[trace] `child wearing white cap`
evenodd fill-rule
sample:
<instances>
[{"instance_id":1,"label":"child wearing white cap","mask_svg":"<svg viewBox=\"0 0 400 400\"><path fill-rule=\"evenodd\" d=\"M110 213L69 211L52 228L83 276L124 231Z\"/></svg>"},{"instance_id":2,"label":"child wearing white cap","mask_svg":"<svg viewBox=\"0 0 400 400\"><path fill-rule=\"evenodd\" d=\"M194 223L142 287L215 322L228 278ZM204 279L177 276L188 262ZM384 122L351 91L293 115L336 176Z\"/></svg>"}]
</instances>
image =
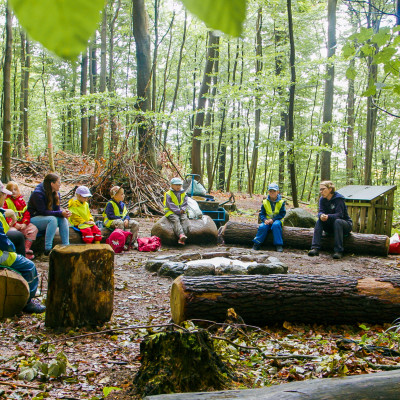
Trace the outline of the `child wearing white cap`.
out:
<instances>
[{"instance_id":1,"label":"child wearing white cap","mask_svg":"<svg viewBox=\"0 0 400 400\"><path fill-rule=\"evenodd\" d=\"M272 231L273 237L273 243L279 253L283 251L282 225L283 219L286 214L285 203L282 199L279 193L279 186L275 183L270 183L268 187L268 197L263 201L259 215L261 221L256 236L253 240L253 250L259 250L261 245L263 244L270 230Z\"/></svg>"},{"instance_id":2,"label":"child wearing white cap","mask_svg":"<svg viewBox=\"0 0 400 400\"><path fill-rule=\"evenodd\" d=\"M175 178L171 179L170 183L171 187L164 195L164 200L163 202L165 215L171 223L175 234L178 238L178 244L184 245L187 238L186 234L188 230L188 219L186 214L187 204L187 196L186 192L182 189L183 181L179 178Z\"/></svg>"},{"instance_id":3,"label":"child wearing white cap","mask_svg":"<svg viewBox=\"0 0 400 400\"><path fill-rule=\"evenodd\" d=\"M83 242L88 243L100 243L102 237L100 229L96 226L92 215L91 214L87 200L92 196L90 190L85 186L80 186L76 189L75 194L76 198L69 199L68 208L72 213L69 219L71 225L79 229L82 235Z\"/></svg>"}]
</instances>

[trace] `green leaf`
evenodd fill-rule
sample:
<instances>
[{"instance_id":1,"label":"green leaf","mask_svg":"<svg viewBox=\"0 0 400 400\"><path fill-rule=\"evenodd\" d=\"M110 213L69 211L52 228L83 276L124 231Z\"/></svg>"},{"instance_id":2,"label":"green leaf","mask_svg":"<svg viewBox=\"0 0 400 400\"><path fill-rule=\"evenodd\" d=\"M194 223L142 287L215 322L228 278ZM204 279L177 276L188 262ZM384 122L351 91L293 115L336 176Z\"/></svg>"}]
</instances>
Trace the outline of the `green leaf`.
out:
<instances>
[{"instance_id":1,"label":"green leaf","mask_svg":"<svg viewBox=\"0 0 400 400\"><path fill-rule=\"evenodd\" d=\"M371 28L366 28L362 27L360 30L360 32L352 36L357 39L359 43L365 42L373 36L373 29Z\"/></svg>"},{"instance_id":2,"label":"green leaf","mask_svg":"<svg viewBox=\"0 0 400 400\"><path fill-rule=\"evenodd\" d=\"M33 40L39 41L45 47L59 56L68 59L73 60L86 48L88 41L95 31L101 16L101 11L105 5L105 0L43 0L39 1L35 0L10 0L11 5L21 25Z\"/></svg>"},{"instance_id":3,"label":"green leaf","mask_svg":"<svg viewBox=\"0 0 400 400\"><path fill-rule=\"evenodd\" d=\"M389 62L393 55L396 54L397 50L395 48L391 47L386 47L388 48L385 48L373 56L374 60L375 63L378 64Z\"/></svg>"},{"instance_id":4,"label":"green leaf","mask_svg":"<svg viewBox=\"0 0 400 400\"><path fill-rule=\"evenodd\" d=\"M355 48L353 43L346 43L343 47L342 51L343 55L346 59L355 55Z\"/></svg>"},{"instance_id":5,"label":"green leaf","mask_svg":"<svg viewBox=\"0 0 400 400\"><path fill-rule=\"evenodd\" d=\"M379 32L374 35L371 40L375 43L380 47L387 43L390 40L391 36L388 32L389 32L389 28L382 28Z\"/></svg>"},{"instance_id":6,"label":"green leaf","mask_svg":"<svg viewBox=\"0 0 400 400\"><path fill-rule=\"evenodd\" d=\"M122 390L121 388L115 387L104 387L103 389L103 393L104 397L106 397L113 391Z\"/></svg>"},{"instance_id":7,"label":"green leaf","mask_svg":"<svg viewBox=\"0 0 400 400\"><path fill-rule=\"evenodd\" d=\"M242 26L246 13L246 0L201 0L203 1L195 0L181 0L181 1L189 11L205 22L208 27L218 30L236 37L241 35L242 31Z\"/></svg>"},{"instance_id":8,"label":"green leaf","mask_svg":"<svg viewBox=\"0 0 400 400\"><path fill-rule=\"evenodd\" d=\"M357 74L357 70L353 67L349 67L346 72L346 75L347 79L352 80L354 80L356 78Z\"/></svg>"},{"instance_id":9,"label":"green leaf","mask_svg":"<svg viewBox=\"0 0 400 400\"><path fill-rule=\"evenodd\" d=\"M24 367L20 369L22 370L21 371L18 376L18 379L27 381L31 381L36 377L38 373L36 369L29 367Z\"/></svg>"},{"instance_id":10,"label":"green leaf","mask_svg":"<svg viewBox=\"0 0 400 400\"><path fill-rule=\"evenodd\" d=\"M362 96L367 97L371 96L376 94L376 88L374 84L370 85L362 94Z\"/></svg>"}]
</instances>

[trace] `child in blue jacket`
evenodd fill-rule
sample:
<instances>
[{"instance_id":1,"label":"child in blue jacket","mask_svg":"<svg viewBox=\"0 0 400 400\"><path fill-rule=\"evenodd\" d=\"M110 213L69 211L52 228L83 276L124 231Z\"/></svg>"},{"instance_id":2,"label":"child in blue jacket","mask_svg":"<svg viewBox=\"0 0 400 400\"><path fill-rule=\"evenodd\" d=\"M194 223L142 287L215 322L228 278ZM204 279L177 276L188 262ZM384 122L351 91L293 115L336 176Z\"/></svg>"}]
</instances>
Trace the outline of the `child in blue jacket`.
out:
<instances>
[{"instance_id":1,"label":"child in blue jacket","mask_svg":"<svg viewBox=\"0 0 400 400\"><path fill-rule=\"evenodd\" d=\"M270 230L272 231L273 237L273 243L276 247L276 251L283 252L282 221L286 214L285 203L282 199L279 193L279 187L275 182L268 185L268 197L263 201L259 215L261 221L256 236L253 240L254 243L253 250L259 250L261 245L263 244Z\"/></svg>"}]
</instances>

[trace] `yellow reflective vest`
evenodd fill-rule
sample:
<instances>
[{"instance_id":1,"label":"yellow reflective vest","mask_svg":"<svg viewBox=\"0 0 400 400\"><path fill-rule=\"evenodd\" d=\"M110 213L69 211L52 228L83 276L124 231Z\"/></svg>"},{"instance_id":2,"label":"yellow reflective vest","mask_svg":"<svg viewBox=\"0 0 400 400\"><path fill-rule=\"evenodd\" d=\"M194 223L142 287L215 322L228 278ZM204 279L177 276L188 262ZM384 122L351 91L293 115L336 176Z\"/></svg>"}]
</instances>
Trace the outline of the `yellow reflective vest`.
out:
<instances>
[{"instance_id":1,"label":"yellow reflective vest","mask_svg":"<svg viewBox=\"0 0 400 400\"><path fill-rule=\"evenodd\" d=\"M125 205L121 214L118 206L116 202L111 200L107 203L102 215L103 215L104 221L104 226L108 228L111 226L112 220L109 220L105 211L107 207L108 204L111 204L113 208L115 216L119 217L120 219L124 219L128 212Z\"/></svg>"},{"instance_id":2,"label":"yellow reflective vest","mask_svg":"<svg viewBox=\"0 0 400 400\"><path fill-rule=\"evenodd\" d=\"M27 206L26 206L21 210L18 211L15 206L14 202L9 198L7 198L6 201L7 207L15 212L17 219L18 222L22 220L23 217L26 210L27 210Z\"/></svg>"},{"instance_id":3,"label":"yellow reflective vest","mask_svg":"<svg viewBox=\"0 0 400 400\"><path fill-rule=\"evenodd\" d=\"M179 201L175 194L171 189L164 194L164 201L163 201L165 216L167 217L172 214L174 214L172 210L167 206L166 199L167 195L169 195L170 196L173 203L178 207L180 207L183 203L186 196L187 195L186 192L181 193Z\"/></svg>"},{"instance_id":4,"label":"yellow reflective vest","mask_svg":"<svg viewBox=\"0 0 400 400\"><path fill-rule=\"evenodd\" d=\"M279 214L281 208L284 203L284 200L280 200L275 203L275 208L273 212L272 209L270 201L268 199L264 199L263 201L263 205L266 212L266 217L269 219L273 219L273 217ZM283 219L280 219L281 223L283 224Z\"/></svg>"},{"instance_id":5,"label":"yellow reflective vest","mask_svg":"<svg viewBox=\"0 0 400 400\"><path fill-rule=\"evenodd\" d=\"M0 249L0 265L9 267L10 266L14 263L18 255L14 252L2 251ZM0 212L0 224L2 225L5 234L9 231L9 226L2 212Z\"/></svg>"},{"instance_id":6,"label":"yellow reflective vest","mask_svg":"<svg viewBox=\"0 0 400 400\"><path fill-rule=\"evenodd\" d=\"M79 228L80 229L84 229L92 226L84 223L90 221L94 221L90 211L89 206L87 202L82 203L78 200L73 198L69 200L68 207L72 214L69 218L71 225Z\"/></svg>"}]
</instances>

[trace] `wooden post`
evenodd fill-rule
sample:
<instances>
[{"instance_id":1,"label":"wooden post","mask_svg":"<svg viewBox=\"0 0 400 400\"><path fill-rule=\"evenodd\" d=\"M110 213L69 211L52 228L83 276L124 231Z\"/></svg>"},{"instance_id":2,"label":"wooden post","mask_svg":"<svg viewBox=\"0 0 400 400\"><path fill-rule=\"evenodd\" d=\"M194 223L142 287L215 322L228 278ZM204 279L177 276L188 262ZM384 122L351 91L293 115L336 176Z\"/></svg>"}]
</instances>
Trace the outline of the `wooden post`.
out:
<instances>
[{"instance_id":1,"label":"wooden post","mask_svg":"<svg viewBox=\"0 0 400 400\"><path fill-rule=\"evenodd\" d=\"M45 325L52 328L67 327L94 326L101 325L110 320L113 310L114 286L114 252L108 244L84 244L80 245L57 245L50 254L47 304Z\"/></svg>"}]
</instances>

